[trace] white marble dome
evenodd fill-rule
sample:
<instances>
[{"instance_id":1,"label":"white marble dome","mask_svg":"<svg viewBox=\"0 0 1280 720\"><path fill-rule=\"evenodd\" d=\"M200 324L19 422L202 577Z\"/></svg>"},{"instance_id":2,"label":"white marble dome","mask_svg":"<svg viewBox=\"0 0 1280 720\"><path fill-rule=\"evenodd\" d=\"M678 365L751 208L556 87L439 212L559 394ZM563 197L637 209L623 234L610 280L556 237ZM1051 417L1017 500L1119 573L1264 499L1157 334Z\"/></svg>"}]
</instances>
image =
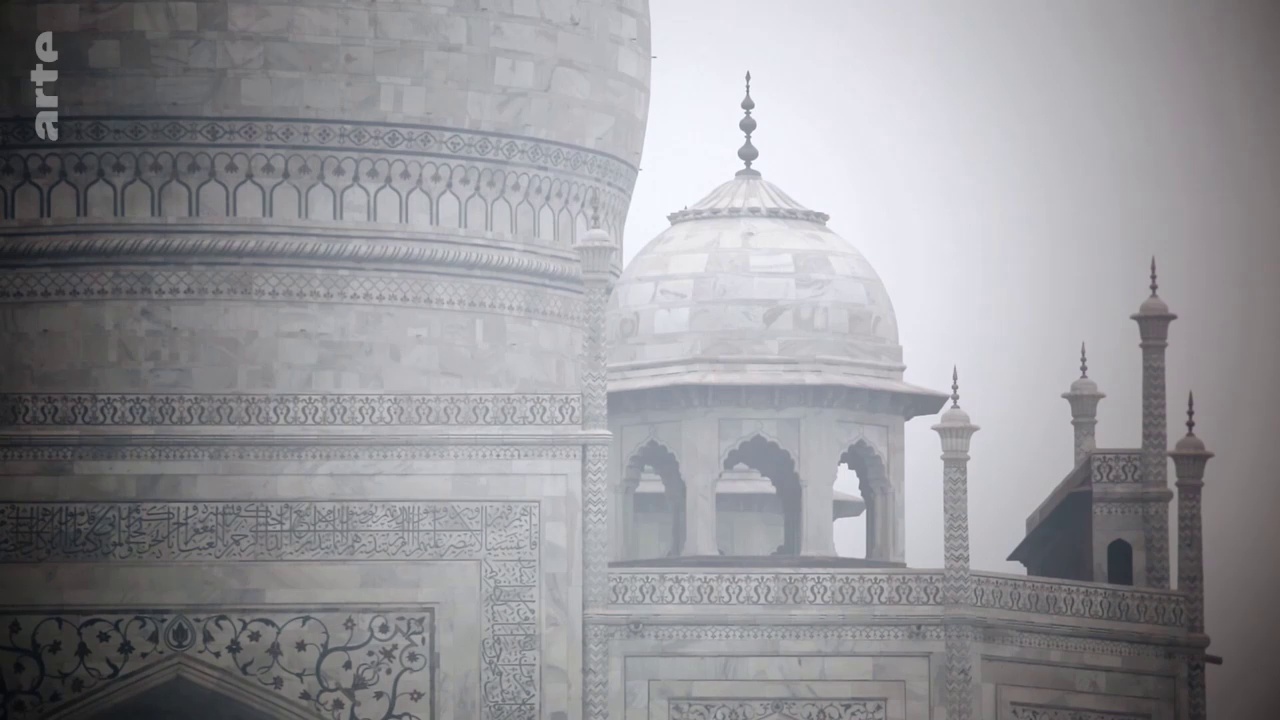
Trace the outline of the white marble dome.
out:
<instances>
[{"instance_id":1,"label":"white marble dome","mask_svg":"<svg viewBox=\"0 0 1280 720\"><path fill-rule=\"evenodd\" d=\"M611 297L609 321L611 391L671 384L819 384L891 389L900 385L903 367L896 320L890 298L879 276L857 249L826 226L827 215L805 208L754 170L745 170L694 205L668 216L672 225L650 242L627 266Z\"/></svg>"}]
</instances>

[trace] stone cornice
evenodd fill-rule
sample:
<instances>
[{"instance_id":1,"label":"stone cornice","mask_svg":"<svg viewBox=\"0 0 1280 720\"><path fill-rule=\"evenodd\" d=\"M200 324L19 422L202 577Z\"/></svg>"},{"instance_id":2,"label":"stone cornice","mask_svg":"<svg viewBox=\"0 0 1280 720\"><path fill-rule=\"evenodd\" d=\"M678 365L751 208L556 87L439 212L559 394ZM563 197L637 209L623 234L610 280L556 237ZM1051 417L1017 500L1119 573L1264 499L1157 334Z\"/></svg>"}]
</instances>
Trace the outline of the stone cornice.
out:
<instances>
[{"instance_id":1,"label":"stone cornice","mask_svg":"<svg viewBox=\"0 0 1280 720\"><path fill-rule=\"evenodd\" d=\"M851 411L912 417L920 410L927 411L935 405L941 406L942 398L910 395L883 390L832 385L695 385L691 384L632 390L611 389L609 396L609 413L641 413L654 410L696 409L720 407L745 407L779 409L791 407L820 408L837 408Z\"/></svg>"},{"instance_id":2,"label":"stone cornice","mask_svg":"<svg viewBox=\"0 0 1280 720\"><path fill-rule=\"evenodd\" d=\"M505 165L557 170L603 182L629 194L638 171L633 165L609 154L553 141L475 130L441 126L307 119L251 118L131 117L61 117L57 149L112 146L148 147L189 147L208 150L298 151L353 150L376 154L391 153L410 156L488 160ZM53 150L53 146L37 137L30 117L0 120L0 146L9 149Z\"/></svg>"},{"instance_id":3,"label":"stone cornice","mask_svg":"<svg viewBox=\"0 0 1280 720\"><path fill-rule=\"evenodd\" d=\"M227 218L215 224L204 218L167 218L151 221L132 218L110 219L86 219L17 221L0 225L0 266L57 262L166 260L298 263L328 267L400 270L411 268L468 274L485 273L535 278L575 288L581 284L581 265L571 253L533 246L499 242L460 230L453 231L467 236L465 244L440 233L390 229L371 230L363 224L296 220L287 225L268 225L243 218Z\"/></svg>"}]
</instances>

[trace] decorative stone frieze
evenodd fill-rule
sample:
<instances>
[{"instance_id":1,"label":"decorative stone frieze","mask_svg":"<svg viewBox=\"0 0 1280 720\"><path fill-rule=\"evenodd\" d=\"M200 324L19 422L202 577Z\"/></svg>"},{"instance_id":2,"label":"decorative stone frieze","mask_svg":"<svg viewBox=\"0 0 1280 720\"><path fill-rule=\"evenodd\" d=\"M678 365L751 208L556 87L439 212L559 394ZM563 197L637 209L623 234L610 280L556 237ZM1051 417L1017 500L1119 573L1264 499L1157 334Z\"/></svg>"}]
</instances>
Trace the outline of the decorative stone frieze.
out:
<instances>
[{"instance_id":1,"label":"decorative stone frieze","mask_svg":"<svg viewBox=\"0 0 1280 720\"><path fill-rule=\"evenodd\" d=\"M0 425L29 427L246 426L539 426L544 427L575 426L581 423L581 396L576 394L407 395L265 394L184 395L178 394L74 394L60 395L13 394L0 396Z\"/></svg>"},{"instance_id":2,"label":"decorative stone frieze","mask_svg":"<svg viewBox=\"0 0 1280 720\"><path fill-rule=\"evenodd\" d=\"M0 303L20 303L134 299L281 302L391 306L490 313L551 320L576 325L582 323L583 311L580 296L531 286L489 283L432 276L363 272L338 274L313 271L254 267L90 267L6 271L0 274Z\"/></svg>"}]
</instances>

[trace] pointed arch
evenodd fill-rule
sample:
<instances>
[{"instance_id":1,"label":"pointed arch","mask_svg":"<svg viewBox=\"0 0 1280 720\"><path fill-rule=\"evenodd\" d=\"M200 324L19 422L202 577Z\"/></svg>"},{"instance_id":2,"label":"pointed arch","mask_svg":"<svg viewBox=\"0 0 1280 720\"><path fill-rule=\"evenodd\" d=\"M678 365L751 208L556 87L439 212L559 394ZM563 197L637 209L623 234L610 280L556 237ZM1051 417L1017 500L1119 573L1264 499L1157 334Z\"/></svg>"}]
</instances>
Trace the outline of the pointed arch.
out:
<instances>
[{"instance_id":1,"label":"pointed arch","mask_svg":"<svg viewBox=\"0 0 1280 720\"><path fill-rule=\"evenodd\" d=\"M803 488L798 475L794 456L777 441L766 437L763 433L756 432L735 444L725 455L722 462L722 470L731 471L742 466L756 472L771 483L776 500L771 511L781 516L781 543L770 553L776 555L795 555L799 553L802 534L803 512ZM719 484L717 490L717 511L721 507ZM721 523L717 523L718 532Z\"/></svg>"},{"instance_id":2,"label":"pointed arch","mask_svg":"<svg viewBox=\"0 0 1280 720\"><path fill-rule=\"evenodd\" d=\"M268 688L187 654L179 654L149 666L129 676L103 684L75 701L59 707L46 716L50 720L111 720L129 715L131 705L153 693L163 692L177 683L201 689L207 695L227 702L228 706L254 711L253 720L322 720L317 711Z\"/></svg>"},{"instance_id":3,"label":"pointed arch","mask_svg":"<svg viewBox=\"0 0 1280 720\"><path fill-rule=\"evenodd\" d=\"M681 475L678 458L665 444L651 437L629 454L624 471L624 557L631 559L679 555L683 549L685 537L686 497L686 485ZM662 493L654 493L646 485L647 475L656 476L662 487Z\"/></svg>"},{"instance_id":4,"label":"pointed arch","mask_svg":"<svg viewBox=\"0 0 1280 720\"><path fill-rule=\"evenodd\" d=\"M848 468L857 478L859 495L863 501L864 557L870 559L883 559L887 550L889 528L887 516L894 508L886 462L881 452L864 437L859 436L843 449L837 465Z\"/></svg>"}]
</instances>

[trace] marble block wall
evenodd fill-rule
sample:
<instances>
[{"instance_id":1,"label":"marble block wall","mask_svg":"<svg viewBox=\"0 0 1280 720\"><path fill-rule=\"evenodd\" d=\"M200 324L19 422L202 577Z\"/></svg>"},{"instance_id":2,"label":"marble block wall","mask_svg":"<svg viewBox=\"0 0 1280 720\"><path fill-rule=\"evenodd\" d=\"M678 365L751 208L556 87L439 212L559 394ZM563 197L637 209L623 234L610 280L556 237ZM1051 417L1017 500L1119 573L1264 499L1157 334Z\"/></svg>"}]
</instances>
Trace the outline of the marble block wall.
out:
<instances>
[{"instance_id":1,"label":"marble block wall","mask_svg":"<svg viewBox=\"0 0 1280 720\"><path fill-rule=\"evenodd\" d=\"M5 664L20 668L5 692L10 718L45 717L52 711L83 715L147 689L149 676L183 660L221 683L233 697L256 691L285 717L327 715L355 699L363 703L362 717L389 717L406 711L420 718L575 717L580 706L581 559L573 538L579 533L580 446L564 445L331 444L325 447L273 443L204 445L139 442L93 449L73 446L5 447L0 512L0 581L7 590L0 615L11 640L3 651Z\"/></svg>"}]
</instances>

